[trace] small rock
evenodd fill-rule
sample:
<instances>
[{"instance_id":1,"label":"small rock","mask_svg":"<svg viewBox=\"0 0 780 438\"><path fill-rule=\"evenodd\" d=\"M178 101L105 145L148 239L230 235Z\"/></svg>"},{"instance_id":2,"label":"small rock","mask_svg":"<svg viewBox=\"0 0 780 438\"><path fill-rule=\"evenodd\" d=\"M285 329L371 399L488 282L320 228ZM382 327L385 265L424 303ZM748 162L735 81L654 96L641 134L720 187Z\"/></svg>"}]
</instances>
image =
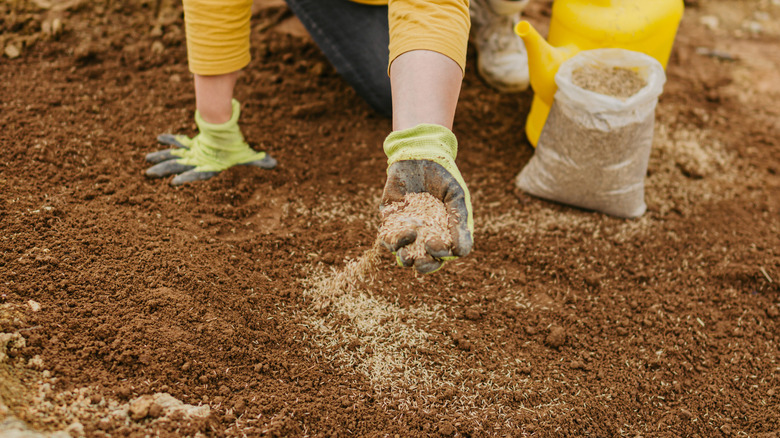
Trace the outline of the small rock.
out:
<instances>
[{"instance_id":1,"label":"small rock","mask_svg":"<svg viewBox=\"0 0 780 438\"><path fill-rule=\"evenodd\" d=\"M63 430L72 437L85 437L85 432L83 424L77 421L72 423Z\"/></svg>"},{"instance_id":2,"label":"small rock","mask_svg":"<svg viewBox=\"0 0 780 438\"><path fill-rule=\"evenodd\" d=\"M464 338L456 338L455 341L456 346L460 349L464 351L470 351L474 348L473 347L472 343L468 340Z\"/></svg>"},{"instance_id":3,"label":"small rock","mask_svg":"<svg viewBox=\"0 0 780 438\"><path fill-rule=\"evenodd\" d=\"M310 73L315 76L321 76L325 73L326 69L326 67L324 63L318 62L314 64L313 64L310 70Z\"/></svg>"},{"instance_id":4,"label":"small rock","mask_svg":"<svg viewBox=\"0 0 780 438\"><path fill-rule=\"evenodd\" d=\"M158 418L164 415L164 409L160 404L155 401L155 402L150 406L148 416L152 418Z\"/></svg>"},{"instance_id":5,"label":"small rock","mask_svg":"<svg viewBox=\"0 0 780 438\"><path fill-rule=\"evenodd\" d=\"M550 332L546 338L546 342L550 347L555 348L559 348L565 344L566 336L566 332L561 326L555 326L550 329Z\"/></svg>"},{"instance_id":6,"label":"small rock","mask_svg":"<svg viewBox=\"0 0 780 438\"><path fill-rule=\"evenodd\" d=\"M599 288L601 284L601 277L598 275L594 273L590 273L584 277L584 281L586 285L591 287L594 288Z\"/></svg>"},{"instance_id":7,"label":"small rock","mask_svg":"<svg viewBox=\"0 0 780 438\"><path fill-rule=\"evenodd\" d=\"M746 20L742 25L743 29L748 32L755 35L761 34L763 32L764 28L762 24L756 21L750 20Z\"/></svg>"},{"instance_id":8,"label":"small rock","mask_svg":"<svg viewBox=\"0 0 780 438\"><path fill-rule=\"evenodd\" d=\"M182 81L181 75L177 74L172 74L169 78L169 82L174 83L181 83Z\"/></svg>"},{"instance_id":9,"label":"small rock","mask_svg":"<svg viewBox=\"0 0 780 438\"><path fill-rule=\"evenodd\" d=\"M328 109L328 105L324 102L312 102L310 103L302 104L294 106L291 111L291 115L296 118L302 118L318 116L324 114Z\"/></svg>"},{"instance_id":10,"label":"small rock","mask_svg":"<svg viewBox=\"0 0 780 438\"><path fill-rule=\"evenodd\" d=\"M45 365L40 355L36 355L28 361L28 367L33 369L42 370L45 366Z\"/></svg>"},{"instance_id":11,"label":"small rock","mask_svg":"<svg viewBox=\"0 0 780 438\"><path fill-rule=\"evenodd\" d=\"M9 44L5 46L4 53L9 59L14 59L20 56L20 50L13 43L9 43Z\"/></svg>"},{"instance_id":12,"label":"small rock","mask_svg":"<svg viewBox=\"0 0 780 438\"><path fill-rule=\"evenodd\" d=\"M480 319L481 315L481 313L479 309L474 307L469 307L471 308L466 309L464 313L465 318L472 321Z\"/></svg>"},{"instance_id":13,"label":"small rock","mask_svg":"<svg viewBox=\"0 0 780 438\"><path fill-rule=\"evenodd\" d=\"M772 318L777 318L780 314L780 310L777 305L771 305L767 308L766 312L768 316Z\"/></svg>"},{"instance_id":14,"label":"small rock","mask_svg":"<svg viewBox=\"0 0 780 438\"><path fill-rule=\"evenodd\" d=\"M128 414L132 419L137 421L141 420L149 415L150 408L153 402L153 397L146 395L144 395L132 401L129 406Z\"/></svg>"},{"instance_id":15,"label":"small rock","mask_svg":"<svg viewBox=\"0 0 780 438\"><path fill-rule=\"evenodd\" d=\"M162 25L158 24L154 26L150 32L150 36L154 38L162 37L163 33Z\"/></svg>"},{"instance_id":16,"label":"small rock","mask_svg":"<svg viewBox=\"0 0 780 438\"><path fill-rule=\"evenodd\" d=\"M97 424L98 429L102 430L103 431L108 431L112 429L113 427L113 423L110 417L105 417L101 419L100 419Z\"/></svg>"},{"instance_id":17,"label":"small rock","mask_svg":"<svg viewBox=\"0 0 780 438\"><path fill-rule=\"evenodd\" d=\"M157 55L161 54L165 51L165 47L164 44L160 41L154 41L151 47L151 51L152 53Z\"/></svg>"},{"instance_id":18,"label":"small rock","mask_svg":"<svg viewBox=\"0 0 780 438\"><path fill-rule=\"evenodd\" d=\"M51 35L54 37L58 37L63 31L63 26L62 22L60 18L54 18L51 23Z\"/></svg>"},{"instance_id":19,"label":"small rock","mask_svg":"<svg viewBox=\"0 0 780 438\"><path fill-rule=\"evenodd\" d=\"M699 22L709 30L714 30L718 29L719 25L719 18L716 16L710 15L707 15L700 17Z\"/></svg>"},{"instance_id":20,"label":"small rock","mask_svg":"<svg viewBox=\"0 0 780 438\"><path fill-rule=\"evenodd\" d=\"M33 312L37 312L41 310L41 304L33 300L29 300L27 303Z\"/></svg>"},{"instance_id":21,"label":"small rock","mask_svg":"<svg viewBox=\"0 0 780 438\"><path fill-rule=\"evenodd\" d=\"M93 404L99 404L102 400L102 395L97 393L95 393L90 396L90 403Z\"/></svg>"},{"instance_id":22,"label":"small rock","mask_svg":"<svg viewBox=\"0 0 780 438\"><path fill-rule=\"evenodd\" d=\"M450 423L448 422L444 422L444 423L440 425L438 430L440 435L447 437L452 436L453 436L457 433L457 429Z\"/></svg>"},{"instance_id":23,"label":"small rock","mask_svg":"<svg viewBox=\"0 0 780 438\"><path fill-rule=\"evenodd\" d=\"M130 397L131 393L131 391L129 387L122 387L117 390L117 395L122 399L126 399Z\"/></svg>"}]
</instances>

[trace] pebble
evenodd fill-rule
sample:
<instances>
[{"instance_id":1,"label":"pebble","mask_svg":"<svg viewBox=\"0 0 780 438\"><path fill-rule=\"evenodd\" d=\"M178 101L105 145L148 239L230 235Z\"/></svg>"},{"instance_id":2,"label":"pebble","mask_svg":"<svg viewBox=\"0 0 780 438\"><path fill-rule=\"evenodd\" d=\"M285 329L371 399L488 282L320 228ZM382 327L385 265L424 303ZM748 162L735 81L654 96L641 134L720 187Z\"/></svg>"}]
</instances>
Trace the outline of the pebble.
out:
<instances>
[{"instance_id":1,"label":"pebble","mask_svg":"<svg viewBox=\"0 0 780 438\"><path fill-rule=\"evenodd\" d=\"M132 401L129 406L128 413L131 419L138 421L148 416L153 400L151 396L146 395L138 398Z\"/></svg>"},{"instance_id":2,"label":"pebble","mask_svg":"<svg viewBox=\"0 0 780 438\"><path fill-rule=\"evenodd\" d=\"M546 343L551 347L555 348L559 348L565 344L566 336L566 332L561 326L555 326L550 329L550 333L548 335L546 339Z\"/></svg>"},{"instance_id":3,"label":"pebble","mask_svg":"<svg viewBox=\"0 0 780 438\"><path fill-rule=\"evenodd\" d=\"M456 434L457 433L457 429L450 423L448 422L444 422L438 429L439 433L443 436L452 436Z\"/></svg>"},{"instance_id":4,"label":"pebble","mask_svg":"<svg viewBox=\"0 0 780 438\"><path fill-rule=\"evenodd\" d=\"M9 59L14 59L20 56L20 50L13 43L9 43L5 48L4 53Z\"/></svg>"},{"instance_id":5,"label":"pebble","mask_svg":"<svg viewBox=\"0 0 780 438\"><path fill-rule=\"evenodd\" d=\"M150 407L149 409L148 416L154 418L158 418L164 415L164 409L161 405L157 403L153 403Z\"/></svg>"},{"instance_id":6,"label":"pebble","mask_svg":"<svg viewBox=\"0 0 780 438\"><path fill-rule=\"evenodd\" d=\"M109 417L105 417L98 421L97 425L98 429L105 431L109 431L113 426L113 424L110 418Z\"/></svg>"},{"instance_id":7,"label":"pebble","mask_svg":"<svg viewBox=\"0 0 780 438\"><path fill-rule=\"evenodd\" d=\"M764 29L762 24L756 21L751 20L747 20L742 23L742 28L746 31L756 35L762 33Z\"/></svg>"},{"instance_id":8,"label":"pebble","mask_svg":"<svg viewBox=\"0 0 780 438\"><path fill-rule=\"evenodd\" d=\"M711 15L707 15L700 17L699 21L703 25L710 30L714 30L718 29L720 23L719 22L719 18L715 16Z\"/></svg>"},{"instance_id":9,"label":"pebble","mask_svg":"<svg viewBox=\"0 0 780 438\"><path fill-rule=\"evenodd\" d=\"M37 312L41 310L41 304L33 300L29 300L27 303L33 312Z\"/></svg>"},{"instance_id":10,"label":"pebble","mask_svg":"<svg viewBox=\"0 0 780 438\"><path fill-rule=\"evenodd\" d=\"M154 41L152 44L151 48L151 52L154 54L161 54L164 52L165 48L164 44L162 42L158 41Z\"/></svg>"},{"instance_id":11,"label":"pebble","mask_svg":"<svg viewBox=\"0 0 780 438\"><path fill-rule=\"evenodd\" d=\"M474 321L480 319L481 315L479 309L472 307L469 308L464 311L464 315L466 319Z\"/></svg>"},{"instance_id":12,"label":"pebble","mask_svg":"<svg viewBox=\"0 0 780 438\"><path fill-rule=\"evenodd\" d=\"M83 424L77 421L72 423L63 430L72 437L81 437L85 436L85 432Z\"/></svg>"}]
</instances>

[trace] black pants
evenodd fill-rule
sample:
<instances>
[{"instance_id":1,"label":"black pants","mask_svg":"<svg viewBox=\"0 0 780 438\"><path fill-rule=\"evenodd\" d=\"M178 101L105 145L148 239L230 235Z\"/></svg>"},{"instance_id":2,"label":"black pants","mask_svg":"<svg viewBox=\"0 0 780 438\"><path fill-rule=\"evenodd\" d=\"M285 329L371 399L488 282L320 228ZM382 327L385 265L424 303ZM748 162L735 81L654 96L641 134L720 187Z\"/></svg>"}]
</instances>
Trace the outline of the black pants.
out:
<instances>
[{"instance_id":1,"label":"black pants","mask_svg":"<svg viewBox=\"0 0 780 438\"><path fill-rule=\"evenodd\" d=\"M324 54L339 73L374 110L387 117L392 116L392 99L390 81L387 73L389 57L389 30L387 6L364 5L346 0L287 0L288 6L301 21Z\"/></svg>"}]
</instances>

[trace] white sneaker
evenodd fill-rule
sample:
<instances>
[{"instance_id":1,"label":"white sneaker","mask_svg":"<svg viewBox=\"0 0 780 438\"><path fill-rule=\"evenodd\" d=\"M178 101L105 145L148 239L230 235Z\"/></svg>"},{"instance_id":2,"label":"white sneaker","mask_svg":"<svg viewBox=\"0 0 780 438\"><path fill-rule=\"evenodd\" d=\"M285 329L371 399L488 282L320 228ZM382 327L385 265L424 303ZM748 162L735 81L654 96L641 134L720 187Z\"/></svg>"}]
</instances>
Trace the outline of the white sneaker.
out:
<instances>
[{"instance_id":1,"label":"white sneaker","mask_svg":"<svg viewBox=\"0 0 780 438\"><path fill-rule=\"evenodd\" d=\"M514 26L519 22L521 13L530 0L470 0L470 7L471 20L474 37L473 41L477 51L478 71L481 76L488 84L502 92L515 92L527 90L529 83L529 77L527 53L523 41L514 31Z\"/></svg>"}]
</instances>

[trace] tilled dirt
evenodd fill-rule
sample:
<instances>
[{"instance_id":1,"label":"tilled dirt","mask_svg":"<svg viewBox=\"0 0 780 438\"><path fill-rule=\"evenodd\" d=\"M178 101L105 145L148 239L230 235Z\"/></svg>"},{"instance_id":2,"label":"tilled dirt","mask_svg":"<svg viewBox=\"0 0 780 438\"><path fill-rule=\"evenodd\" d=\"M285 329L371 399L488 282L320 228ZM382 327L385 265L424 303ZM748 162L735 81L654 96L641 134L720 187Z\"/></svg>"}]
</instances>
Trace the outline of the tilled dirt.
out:
<instances>
[{"instance_id":1,"label":"tilled dirt","mask_svg":"<svg viewBox=\"0 0 780 438\"><path fill-rule=\"evenodd\" d=\"M253 19L253 59L237 87L244 133L253 145L280 160L276 170L236 167L202 183L178 187L144 177L144 154L159 149L154 137L163 132L194 134L194 96L187 68L181 6L172 2L71 0L63 3L38 0L0 3L0 323L0 434L22 429L33 435L112 436L603 436L655 437L780 436L780 288L780 104L780 5L771 1L689 1L668 70L668 80L657 109L656 131L646 184L647 213L637 220L623 220L543 201L515 191L512 180L533 154L522 130L532 93L498 94L477 78L472 48L454 129L461 146L457 162L473 194L476 246L471 254L426 277L398 267L390 253L373 254L385 168L381 145L391 122L376 115L339 77L281 2L258 2ZM349 286L323 293L322 284L364 259L372 272L349 280ZM544 35L551 2L536 1L527 16Z\"/></svg>"}]
</instances>

